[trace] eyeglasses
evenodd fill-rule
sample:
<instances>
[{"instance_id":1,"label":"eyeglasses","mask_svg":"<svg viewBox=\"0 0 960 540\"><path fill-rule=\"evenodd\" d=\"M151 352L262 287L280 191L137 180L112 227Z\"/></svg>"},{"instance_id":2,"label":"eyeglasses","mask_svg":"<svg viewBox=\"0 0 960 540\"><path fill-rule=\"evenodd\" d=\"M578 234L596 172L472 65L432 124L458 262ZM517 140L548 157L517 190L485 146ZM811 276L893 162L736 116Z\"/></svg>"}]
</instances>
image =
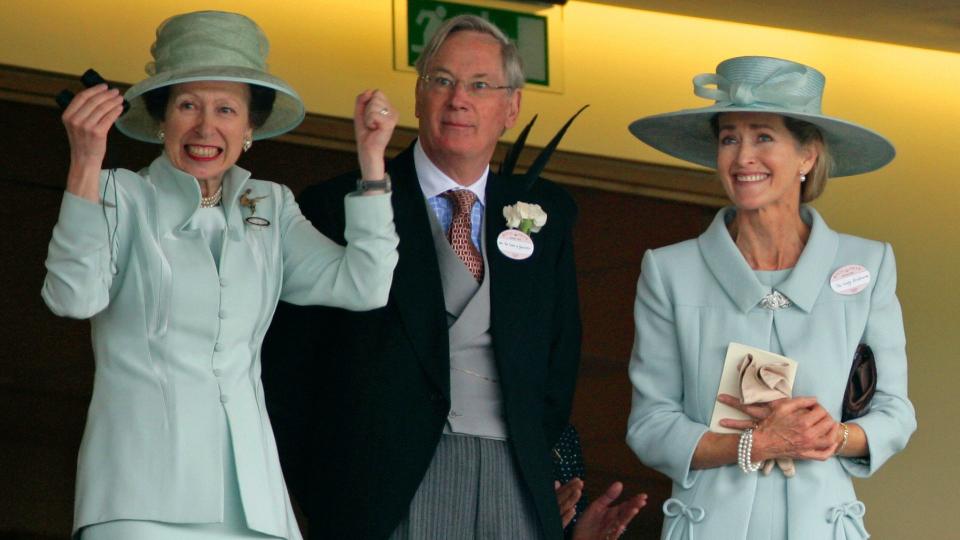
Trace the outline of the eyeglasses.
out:
<instances>
[{"instance_id":1,"label":"eyeglasses","mask_svg":"<svg viewBox=\"0 0 960 540\"><path fill-rule=\"evenodd\" d=\"M487 81L481 80L473 80L467 81L459 80L439 74L432 74L419 77L426 85L429 91L440 94L450 94L454 93L457 85L462 83L465 91L468 95L479 98L491 97L497 90L513 90L513 87L506 85L495 85Z\"/></svg>"}]
</instances>

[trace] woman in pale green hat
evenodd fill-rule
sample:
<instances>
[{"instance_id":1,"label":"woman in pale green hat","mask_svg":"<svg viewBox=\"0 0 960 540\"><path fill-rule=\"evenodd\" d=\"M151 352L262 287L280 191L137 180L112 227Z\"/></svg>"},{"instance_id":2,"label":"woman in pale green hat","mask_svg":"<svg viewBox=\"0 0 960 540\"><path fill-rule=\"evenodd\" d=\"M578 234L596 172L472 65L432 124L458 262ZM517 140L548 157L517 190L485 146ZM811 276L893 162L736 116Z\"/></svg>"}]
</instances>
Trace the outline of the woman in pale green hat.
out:
<instances>
[{"instance_id":1,"label":"woman in pale green hat","mask_svg":"<svg viewBox=\"0 0 960 540\"><path fill-rule=\"evenodd\" d=\"M900 308L895 293L896 270L891 245L834 232L808 203L821 194L828 177L872 172L892 160L895 150L885 138L866 128L821 114L820 105L825 79L819 71L795 62L767 57L738 57L720 63L716 72L694 78L696 95L715 100L714 105L643 118L630 124L630 131L641 140L673 156L715 169L732 205L720 210L706 232L698 238L645 253L635 305L636 338L629 370L634 389L627 441L642 461L673 479L673 495L664 505L663 539L867 539L863 522L865 507L855 496L850 477L868 477L905 446L916 425L914 409L907 396L905 342ZM853 421L841 422L845 389L856 349L862 343L872 348L879 377L868 412ZM788 361L768 361L765 351L755 353L764 363L738 355L725 367L731 342L788 357L797 363L792 381ZM721 373L732 368L733 385L744 401L720 391ZM730 407L717 424L711 423L715 407Z\"/></svg>"},{"instance_id":2,"label":"woman in pale green hat","mask_svg":"<svg viewBox=\"0 0 960 540\"><path fill-rule=\"evenodd\" d=\"M252 177L235 163L254 141L292 130L305 116L302 101L286 83L264 71L268 42L255 22L239 14L207 11L174 16L159 26L148 78L125 93L131 109L122 117L122 98L103 84L79 93L63 114L71 148L71 163L60 214L50 245L42 297L55 314L90 319L96 365L94 388L78 460L74 536L86 540L301 538L283 480L260 381L260 346L278 300L365 310L385 305L396 260L397 242L383 165L384 150L398 118L382 93L366 91L357 98L355 124L363 179L356 195L345 198L348 246L342 247L320 234L303 217L288 188ZM163 144L161 155L142 171L101 170L109 128L116 122L121 131L136 139Z\"/></svg>"}]
</instances>

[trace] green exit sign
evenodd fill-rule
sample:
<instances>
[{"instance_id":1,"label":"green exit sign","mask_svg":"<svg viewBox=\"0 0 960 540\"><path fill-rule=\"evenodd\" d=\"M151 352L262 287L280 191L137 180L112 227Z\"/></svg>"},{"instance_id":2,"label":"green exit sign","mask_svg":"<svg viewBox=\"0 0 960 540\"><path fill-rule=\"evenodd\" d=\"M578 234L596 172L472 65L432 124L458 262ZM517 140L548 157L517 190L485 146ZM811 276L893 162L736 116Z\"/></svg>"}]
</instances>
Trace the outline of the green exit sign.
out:
<instances>
[{"instance_id":1,"label":"green exit sign","mask_svg":"<svg viewBox=\"0 0 960 540\"><path fill-rule=\"evenodd\" d=\"M480 4L466 4L433 0L406 0L406 17L407 35L406 62L408 66L413 66L424 49L425 45L444 21L460 14L473 14L488 20L502 30L517 46L523 60L526 82L544 86L550 86L550 68L548 54L548 18L534 13L495 8Z\"/></svg>"}]
</instances>

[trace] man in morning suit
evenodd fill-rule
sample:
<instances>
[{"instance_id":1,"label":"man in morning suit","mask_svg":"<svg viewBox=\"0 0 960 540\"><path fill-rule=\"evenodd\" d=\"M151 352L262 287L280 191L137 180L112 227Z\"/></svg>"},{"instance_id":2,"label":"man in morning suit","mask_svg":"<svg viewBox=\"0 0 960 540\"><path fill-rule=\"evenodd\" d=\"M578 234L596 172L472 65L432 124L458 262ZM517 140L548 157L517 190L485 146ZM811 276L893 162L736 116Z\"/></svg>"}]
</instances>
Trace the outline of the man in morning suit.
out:
<instances>
[{"instance_id":1,"label":"man in morning suit","mask_svg":"<svg viewBox=\"0 0 960 540\"><path fill-rule=\"evenodd\" d=\"M387 307L364 313L318 307L281 306L264 347L263 377L288 485L301 506L312 538L363 539L560 538L562 533L552 474L551 449L568 421L579 359L581 334L571 232L577 208L567 193L548 181L525 182L522 178L491 173L489 164L500 136L517 121L524 78L516 48L495 26L476 16L460 16L446 22L431 39L417 64L416 115L419 120L418 141L387 164L400 254ZM356 188L355 172L306 189L299 200L304 213L322 233L344 243L343 197ZM502 211L519 202L539 205L547 217L545 225L530 234L533 252L525 259L510 258L498 245L498 237L508 228Z\"/></svg>"}]
</instances>

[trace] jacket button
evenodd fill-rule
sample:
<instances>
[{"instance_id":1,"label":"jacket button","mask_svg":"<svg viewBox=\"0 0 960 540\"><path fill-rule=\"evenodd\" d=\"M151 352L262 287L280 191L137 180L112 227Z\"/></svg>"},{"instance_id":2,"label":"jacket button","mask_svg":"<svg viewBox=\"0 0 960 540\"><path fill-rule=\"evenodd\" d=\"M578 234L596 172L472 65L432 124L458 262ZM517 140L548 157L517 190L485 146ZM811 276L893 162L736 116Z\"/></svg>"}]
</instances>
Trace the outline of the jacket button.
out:
<instances>
[{"instance_id":1,"label":"jacket button","mask_svg":"<svg viewBox=\"0 0 960 540\"><path fill-rule=\"evenodd\" d=\"M223 344L221 342L217 342L214 347L214 351L217 352L221 352L224 348Z\"/></svg>"},{"instance_id":2,"label":"jacket button","mask_svg":"<svg viewBox=\"0 0 960 540\"><path fill-rule=\"evenodd\" d=\"M220 402L225 404L226 403L229 401L229 396L224 394L220 396Z\"/></svg>"},{"instance_id":3,"label":"jacket button","mask_svg":"<svg viewBox=\"0 0 960 540\"><path fill-rule=\"evenodd\" d=\"M226 287L227 285L227 280L224 278L220 278L219 282L221 287Z\"/></svg>"},{"instance_id":4,"label":"jacket button","mask_svg":"<svg viewBox=\"0 0 960 540\"><path fill-rule=\"evenodd\" d=\"M216 377L220 377L222 374L222 370L218 368L214 368L216 369L213 369L213 375Z\"/></svg>"},{"instance_id":5,"label":"jacket button","mask_svg":"<svg viewBox=\"0 0 960 540\"><path fill-rule=\"evenodd\" d=\"M226 319L227 317L227 311L225 310L220 310L218 314L220 319Z\"/></svg>"}]
</instances>

